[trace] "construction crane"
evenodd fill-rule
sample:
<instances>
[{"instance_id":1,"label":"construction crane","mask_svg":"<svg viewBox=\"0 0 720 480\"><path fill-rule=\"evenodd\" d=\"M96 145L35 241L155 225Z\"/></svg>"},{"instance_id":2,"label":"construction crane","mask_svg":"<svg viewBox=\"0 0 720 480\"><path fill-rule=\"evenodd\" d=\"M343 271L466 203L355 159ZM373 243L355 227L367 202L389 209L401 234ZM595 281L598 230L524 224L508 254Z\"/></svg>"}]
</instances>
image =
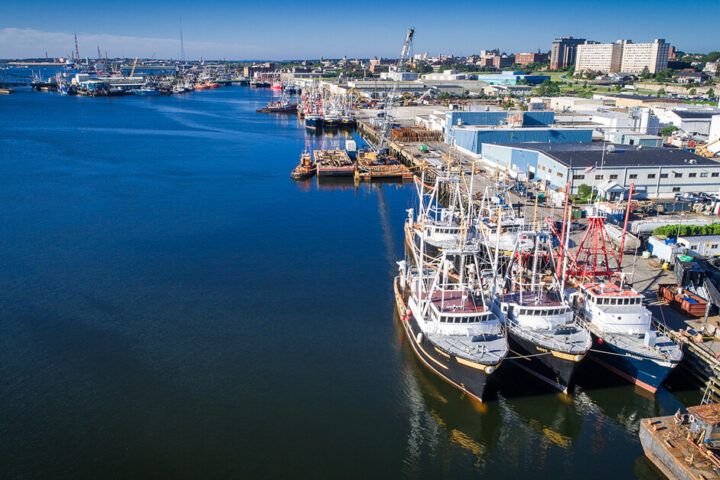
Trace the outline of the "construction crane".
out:
<instances>
[{"instance_id":1,"label":"construction crane","mask_svg":"<svg viewBox=\"0 0 720 480\"><path fill-rule=\"evenodd\" d=\"M133 77L137 62L138 58L137 55L134 61L132 69L130 75L131 79Z\"/></svg>"},{"instance_id":2,"label":"construction crane","mask_svg":"<svg viewBox=\"0 0 720 480\"><path fill-rule=\"evenodd\" d=\"M386 148L392 127L393 122L390 116L390 111L391 105L397 95L399 81L394 81L391 92L386 96L383 111L383 121L380 128L378 145L376 145L375 150L380 152ZM405 39L395 71L397 73L402 73L405 65L411 56L412 48L412 44L414 36L414 28L412 27L407 30Z\"/></svg>"},{"instance_id":3,"label":"construction crane","mask_svg":"<svg viewBox=\"0 0 720 480\"><path fill-rule=\"evenodd\" d=\"M74 37L75 45L75 59L78 64L80 61L79 51L77 35L75 33Z\"/></svg>"},{"instance_id":4,"label":"construction crane","mask_svg":"<svg viewBox=\"0 0 720 480\"><path fill-rule=\"evenodd\" d=\"M710 142L696 147L695 154L708 158L714 158L718 152L718 149L710 149L709 147L719 142L720 142L720 137Z\"/></svg>"}]
</instances>

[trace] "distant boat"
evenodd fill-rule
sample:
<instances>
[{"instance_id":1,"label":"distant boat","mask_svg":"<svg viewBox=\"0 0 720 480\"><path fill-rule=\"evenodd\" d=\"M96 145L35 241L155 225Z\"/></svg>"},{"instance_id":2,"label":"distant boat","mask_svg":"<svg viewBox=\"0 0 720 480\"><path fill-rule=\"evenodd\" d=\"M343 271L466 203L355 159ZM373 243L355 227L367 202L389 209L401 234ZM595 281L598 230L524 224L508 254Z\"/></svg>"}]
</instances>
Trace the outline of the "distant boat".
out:
<instances>
[{"instance_id":1,"label":"distant boat","mask_svg":"<svg viewBox=\"0 0 720 480\"><path fill-rule=\"evenodd\" d=\"M291 179L296 180L301 180L309 178L315 175L316 171L316 166L311 157L310 153L306 152L301 155L301 160L300 162L291 173Z\"/></svg>"},{"instance_id":2,"label":"distant boat","mask_svg":"<svg viewBox=\"0 0 720 480\"><path fill-rule=\"evenodd\" d=\"M277 91L281 91L283 90L283 86L281 82L273 82L271 85L271 90Z\"/></svg>"},{"instance_id":3,"label":"distant boat","mask_svg":"<svg viewBox=\"0 0 720 480\"><path fill-rule=\"evenodd\" d=\"M306 113L305 118L305 127L309 129L316 129L322 126L322 116L319 114L310 113Z\"/></svg>"},{"instance_id":4,"label":"distant boat","mask_svg":"<svg viewBox=\"0 0 720 480\"><path fill-rule=\"evenodd\" d=\"M160 94L161 93L157 90L153 88L149 87L145 87L143 88L135 89L131 90L131 93L135 95L144 96L155 96Z\"/></svg>"}]
</instances>

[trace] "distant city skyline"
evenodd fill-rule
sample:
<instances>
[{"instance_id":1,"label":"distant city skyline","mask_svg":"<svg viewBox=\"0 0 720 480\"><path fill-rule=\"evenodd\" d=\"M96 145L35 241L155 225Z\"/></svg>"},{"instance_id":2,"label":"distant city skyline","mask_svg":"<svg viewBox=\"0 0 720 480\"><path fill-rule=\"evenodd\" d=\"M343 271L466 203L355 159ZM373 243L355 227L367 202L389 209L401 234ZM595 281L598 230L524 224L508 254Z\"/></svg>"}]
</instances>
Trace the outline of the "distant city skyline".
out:
<instances>
[{"instance_id":1,"label":"distant city skyline","mask_svg":"<svg viewBox=\"0 0 720 480\"><path fill-rule=\"evenodd\" d=\"M458 2L434 3L419 1L382 2L369 0L360 6L344 2L315 1L310 8L285 0L277 0L270 5L258 1L249 5L224 0L210 4L161 0L149 3L132 0L99 3L79 0L71 5L45 0L39 0L30 7L21 3L13 3L4 7L0 23L0 58L54 57L67 56L74 48L74 33L78 35L81 57L97 57L97 46L111 57L180 58L180 26L182 21L187 59L256 59L279 60L313 58L398 57L406 28L416 27L414 53L466 55L493 48L516 53L550 50L553 39L563 36L575 36L603 42L628 39L638 42L649 42L656 38L663 38L679 50L704 53L720 49L720 38L713 24L718 10L716 0L700 0L679 10L676 2L659 0L650 7L637 0L578 3L565 0L541 4L526 0L487 4Z\"/></svg>"}]
</instances>

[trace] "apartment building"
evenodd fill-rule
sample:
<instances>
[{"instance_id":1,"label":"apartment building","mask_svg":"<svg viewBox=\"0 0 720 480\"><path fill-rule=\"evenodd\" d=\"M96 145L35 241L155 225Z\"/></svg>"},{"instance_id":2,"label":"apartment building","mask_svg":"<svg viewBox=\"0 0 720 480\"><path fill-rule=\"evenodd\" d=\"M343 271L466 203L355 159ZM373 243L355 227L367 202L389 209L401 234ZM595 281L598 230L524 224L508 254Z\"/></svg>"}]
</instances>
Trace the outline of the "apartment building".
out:
<instances>
[{"instance_id":1,"label":"apartment building","mask_svg":"<svg viewBox=\"0 0 720 480\"><path fill-rule=\"evenodd\" d=\"M639 43L635 44L630 41L623 41L622 55L621 72L636 74L642 73L646 67L651 74L667 69L670 47L663 39L656 39L651 43Z\"/></svg>"},{"instance_id":2,"label":"apartment building","mask_svg":"<svg viewBox=\"0 0 720 480\"><path fill-rule=\"evenodd\" d=\"M667 68L670 46L662 39L657 39L650 43L634 43L630 40L619 40L614 43L593 43L589 42L577 46L575 70L579 72L584 71L594 71L606 73L615 72L620 72L632 74L641 74L646 68L651 75Z\"/></svg>"},{"instance_id":3,"label":"apartment building","mask_svg":"<svg viewBox=\"0 0 720 480\"><path fill-rule=\"evenodd\" d=\"M623 43L595 43L587 42L577 46L575 70L577 72L587 71L608 72L619 72L621 67L622 59Z\"/></svg>"},{"instance_id":4,"label":"apartment building","mask_svg":"<svg viewBox=\"0 0 720 480\"><path fill-rule=\"evenodd\" d=\"M569 37L563 37L555 40L552 45L551 49L550 66L551 70L556 70L560 68L570 67L576 64L576 50L577 46L586 42L586 39Z\"/></svg>"}]
</instances>

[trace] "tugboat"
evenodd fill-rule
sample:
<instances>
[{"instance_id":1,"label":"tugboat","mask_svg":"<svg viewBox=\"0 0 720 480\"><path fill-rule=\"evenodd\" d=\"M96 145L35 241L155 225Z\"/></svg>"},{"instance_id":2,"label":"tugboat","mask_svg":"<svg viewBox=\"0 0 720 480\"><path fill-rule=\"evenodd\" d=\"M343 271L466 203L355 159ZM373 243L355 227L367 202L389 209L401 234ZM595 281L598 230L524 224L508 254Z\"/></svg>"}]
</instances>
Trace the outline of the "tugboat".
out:
<instances>
[{"instance_id":1,"label":"tugboat","mask_svg":"<svg viewBox=\"0 0 720 480\"><path fill-rule=\"evenodd\" d=\"M398 262L399 274L394 281L396 304L401 322L414 353L431 371L477 400L481 401L490 376L494 373L508 353L508 343L500 321L487 307L479 276L478 244L466 245L454 250L446 249L436 263L430 264L418 260L424 257L424 242L420 241L420 248L411 250L416 266L409 267L407 261ZM460 265L457 271L459 277L456 281L449 279L449 272L453 264L452 257L457 257Z\"/></svg>"},{"instance_id":2,"label":"tugboat","mask_svg":"<svg viewBox=\"0 0 720 480\"><path fill-rule=\"evenodd\" d=\"M291 179L296 180L303 180L311 177L315 175L316 171L316 167L309 152L304 152L301 156L300 162L291 173Z\"/></svg>"},{"instance_id":3,"label":"tugboat","mask_svg":"<svg viewBox=\"0 0 720 480\"><path fill-rule=\"evenodd\" d=\"M590 333L584 326L574 320L574 316L568 304L563 298L562 289L554 272L542 278L541 271L552 267L550 234L543 232L524 232L518 240L516 247L513 251L502 283L497 282L491 308L505 326L512 346L529 359L528 363L518 361L517 365L565 393L568 392L576 367L588 352L592 344ZM533 239L534 250L523 254L517 250L523 237Z\"/></svg>"}]
</instances>

